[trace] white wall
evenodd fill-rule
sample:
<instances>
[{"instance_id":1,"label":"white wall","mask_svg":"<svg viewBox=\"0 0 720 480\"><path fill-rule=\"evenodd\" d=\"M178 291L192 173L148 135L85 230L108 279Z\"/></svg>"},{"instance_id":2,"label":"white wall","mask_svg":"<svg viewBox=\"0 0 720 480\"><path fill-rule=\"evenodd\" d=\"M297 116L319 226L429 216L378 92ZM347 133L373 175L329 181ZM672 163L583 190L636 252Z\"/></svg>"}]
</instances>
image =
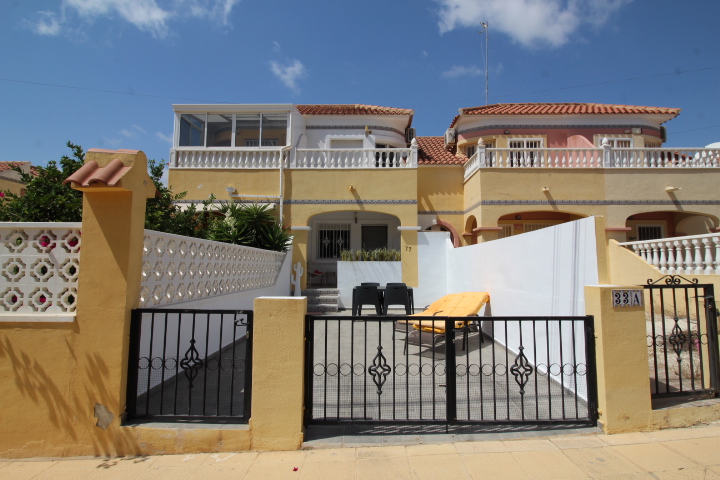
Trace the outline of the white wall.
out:
<instances>
[{"instance_id":1,"label":"white wall","mask_svg":"<svg viewBox=\"0 0 720 480\"><path fill-rule=\"evenodd\" d=\"M352 308L352 296L353 288L364 282L377 282L383 285L389 282L402 282L402 273L401 262L370 261L364 262L356 261L352 262L340 261L337 264L337 286L340 293L338 300L338 307L348 309Z\"/></svg>"},{"instance_id":2,"label":"white wall","mask_svg":"<svg viewBox=\"0 0 720 480\"><path fill-rule=\"evenodd\" d=\"M419 271L420 285L415 293L416 305L427 305L444 294L468 291L486 291L490 293L492 314L498 316L539 316L584 315L583 286L598 283L597 260L595 240L595 220L591 217L524 234L471 246L453 248L446 232L419 232Z\"/></svg>"}]
</instances>

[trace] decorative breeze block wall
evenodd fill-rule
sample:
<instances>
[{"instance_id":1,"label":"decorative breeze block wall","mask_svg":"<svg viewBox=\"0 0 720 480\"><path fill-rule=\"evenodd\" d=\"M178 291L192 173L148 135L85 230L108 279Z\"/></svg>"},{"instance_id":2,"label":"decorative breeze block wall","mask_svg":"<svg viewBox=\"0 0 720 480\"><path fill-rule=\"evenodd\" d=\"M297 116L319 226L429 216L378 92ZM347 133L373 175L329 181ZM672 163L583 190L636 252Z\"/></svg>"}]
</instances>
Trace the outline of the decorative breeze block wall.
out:
<instances>
[{"instance_id":1,"label":"decorative breeze block wall","mask_svg":"<svg viewBox=\"0 0 720 480\"><path fill-rule=\"evenodd\" d=\"M79 259L81 244L81 223L5 223L0 225L0 260L2 280L0 295L0 314L66 314L75 312L77 300L77 288L79 272Z\"/></svg>"},{"instance_id":2,"label":"decorative breeze block wall","mask_svg":"<svg viewBox=\"0 0 720 480\"><path fill-rule=\"evenodd\" d=\"M278 252L145 230L140 307L166 306L180 302L257 289L271 286L275 284L287 252Z\"/></svg>"}]
</instances>

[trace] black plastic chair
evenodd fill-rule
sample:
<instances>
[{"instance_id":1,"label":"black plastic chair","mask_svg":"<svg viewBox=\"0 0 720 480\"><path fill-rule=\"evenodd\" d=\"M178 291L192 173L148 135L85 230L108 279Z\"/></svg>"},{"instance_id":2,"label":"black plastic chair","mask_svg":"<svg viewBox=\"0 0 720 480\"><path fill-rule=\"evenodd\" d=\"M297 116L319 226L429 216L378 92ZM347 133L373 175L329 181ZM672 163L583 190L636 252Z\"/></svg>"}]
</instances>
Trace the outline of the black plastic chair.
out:
<instances>
[{"instance_id":1,"label":"black plastic chair","mask_svg":"<svg viewBox=\"0 0 720 480\"><path fill-rule=\"evenodd\" d=\"M382 315L382 304L377 285L360 285L362 286L355 287L353 291L353 315L358 316L362 315L362 305L374 305L376 310L377 315Z\"/></svg>"},{"instance_id":2,"label":"black plastic chair","mask_svg":"<svg viewBox=\"0 0 720 480\"><path fill-rule=\"evenodd\" d=\"M361 283L361 286L376 286L376 287L380 286L380 283L374 282L365 282Z\"/></svg>"},{"instance_id":3,"label":"black plastic chair","mask_svg":"<svg viewBox=\"0 0 720 480\"><path fill-rule=\"evenodd\" d=\"M407 287L403 284L401 285L388 283L384 292L383 311L383 315L387 315L388 305L401 305L405 307L407 316L411 314L410 298Z\"/></svg>"}]
</instances>

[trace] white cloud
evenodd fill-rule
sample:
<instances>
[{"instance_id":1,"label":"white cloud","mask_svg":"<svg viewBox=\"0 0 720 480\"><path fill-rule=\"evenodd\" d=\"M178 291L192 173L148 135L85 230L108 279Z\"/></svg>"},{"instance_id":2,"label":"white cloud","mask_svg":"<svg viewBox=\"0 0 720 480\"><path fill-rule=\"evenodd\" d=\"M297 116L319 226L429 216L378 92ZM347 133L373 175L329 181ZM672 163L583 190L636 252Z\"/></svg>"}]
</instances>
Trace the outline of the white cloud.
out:
<instances>
[{"instance_id":1,"label":"white cloud","mask_svg":"<svg viewBox=\"0 0 720 480\"><path fill-rule=\"evenodd\" d=\"M488 22L490 37L495 32L503 32L526 47L536 47L546 45L557 47L565 44L581 25L586 24L597 26L604 24L613 13L631 0L434 0L440 4L439 27L442 34L457 28L468 27L481 29L480 22Z\"/></svg>"},{"instance_id":2,"label":"white cloud","mask_svg":"<svg viewBox=\"0 0 720 480\"><path fill-rule=\"evenodd\" d=\"M40 35L54 36L60 33L61 25L64 19L53 12L41 11L37 13L39 18L36 22L28 22L31 29Z\"/></svg>"},{"instance_id":3,"label":"white cloud","mask_svg":"<svg viewBox=\"0 0 720 480\"><path fill-rule=\"evenodd\" d=\"M304 65L298 59L294 59L284 66L272 60L270 63L271 70L275 76L279 78L287 87L298 93L299 89L297 82L300 79L306 76L306 70Z\"/></svg>"},{"instance_id":4,"label":"white cloud","mask_svg":"<svg viewBox=\"0 0 720 480\"><path fill-rule=\"evenodd\" d=\"M279 42L275 41L272 42L273 46L273 51L277 53L279 53L281 49Z\"/></svg>"},{"instance_id":5,"label":"white cloud","mask_svg":"<svg viewBox=\"0 0 720 480\"><path fill-rule=\"evenodd\" d=\"M134 138L138 136L139 134L143 134L147 131L141 127L137 125L133 125L128 129L124 129L119 132L122 135L128 138Z\"/></svg>"},{"instance_id":6,"label":"white cloud","mask_svg":"<svg viewBox=\"0 0 720 480\"><path fill-rule=\"evenodd\" d=\"M163 141L168 143L171 144L172 142L172 137L171 135L167 135L161 132L156 132L156 137Z\"/></svg>"},{"instance_id":7,"label":"white cloud","mask_svg":"<svg viewBox=\"0 0 720 480\"><path fill-rule=\"evenodd\" d=\"M233 8L241 0L62 0L59 12L38 12L39 19L27 22L32 30L41 35L56 35L62 33L73 19L75 15L86 21L91 21L100 17L120 18L139 29L150 33L157 38L163 38L169 33L171 21L189 18L197 18L210 21L226 27L229 23L229 17Z\"/></svg>"},{"instance_id":8,"label":"white cloud","mask_svg":"<svg viewBox=\"0 0 720 480\"><path fill-rule=\"evenodd\" d=\"M475 66L461 66L455 65L448 70L443 72L440 77L443 78L452 79L465 76L475 77L483 74L483 70Z\"/></svg>"}]
</instances>

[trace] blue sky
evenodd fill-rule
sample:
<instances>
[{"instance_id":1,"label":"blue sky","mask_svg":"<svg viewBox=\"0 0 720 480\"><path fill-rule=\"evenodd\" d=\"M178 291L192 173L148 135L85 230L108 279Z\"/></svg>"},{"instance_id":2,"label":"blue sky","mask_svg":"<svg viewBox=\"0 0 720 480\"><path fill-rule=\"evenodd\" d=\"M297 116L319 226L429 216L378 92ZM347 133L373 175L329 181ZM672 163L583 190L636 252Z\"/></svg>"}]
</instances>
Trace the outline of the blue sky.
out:
<instances>
[{"instance_id":1,"label":"blue sky","mask_svg":"<svg viewBox=\"0 0 720 480\"><path fill-rule=\"evenodd\" d=\"M703 146L720 140L720 1L708 0L376 0L3 0L0 5L0 99L3 110L0 144L0 161L29 161L40 166L67 153L66 140L90 148L127 148L144 150L149 158L168 159L173 124L172 103L361 103L414 109L418 135L442 135L459 108L484 104L484 35L478 34L481 22L489 22L489 103L522 102L598 102L683 108L679 117L667 123L670 146Z\"/></svg>"}]
</instances>

